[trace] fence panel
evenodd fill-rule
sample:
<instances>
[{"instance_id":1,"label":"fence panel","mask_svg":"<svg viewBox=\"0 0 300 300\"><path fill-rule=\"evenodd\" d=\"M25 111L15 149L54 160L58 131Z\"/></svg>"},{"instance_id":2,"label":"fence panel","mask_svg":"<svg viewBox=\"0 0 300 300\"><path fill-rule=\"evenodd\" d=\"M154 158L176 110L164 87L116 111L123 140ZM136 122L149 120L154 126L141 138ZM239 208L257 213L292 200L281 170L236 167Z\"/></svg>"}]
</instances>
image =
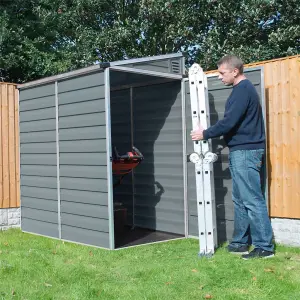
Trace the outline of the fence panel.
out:
<instances>
[{"instance_id":1,"label":"fence panel","mask_svg":"<svg viewBox=\"0 0 300 300\"><path fill-rule=\"evenodd\" d=\"M20 182L19 177L19 115L18 96L18 92L14 84L0 83L0 161L0 208L14 208L20 206L20 190L19 186Z\"/></svg>"},{"instance_id":2,"label":"fence panel","mask_svg":"<svg viewBox=\"0 0 300 300\"><path fill-rule=\"evenodd\" d=\"M268 176L269 206L269 213L271 217L295 218L300 220L300 55L266 61L245 65L245 69L257 66L264 66L265 97L267 121ZM208 73L216 73L216 70L207 72Z\"/></svg>"},{"instance_id":3,"label":"fence panel","mask_svg":"<svg viewBox=\"0 0 300 300\"><path fill-rule=\"evenodd\" d=\"M265 82L268 124L269 175L269 186L270 216L276 217L295 218L300 218L300 154L299 150L300 142L300 94L299 90L300 78L300 57L294 57L271 62L264 64L265 72Z\"/></svg>"}]
</instances>

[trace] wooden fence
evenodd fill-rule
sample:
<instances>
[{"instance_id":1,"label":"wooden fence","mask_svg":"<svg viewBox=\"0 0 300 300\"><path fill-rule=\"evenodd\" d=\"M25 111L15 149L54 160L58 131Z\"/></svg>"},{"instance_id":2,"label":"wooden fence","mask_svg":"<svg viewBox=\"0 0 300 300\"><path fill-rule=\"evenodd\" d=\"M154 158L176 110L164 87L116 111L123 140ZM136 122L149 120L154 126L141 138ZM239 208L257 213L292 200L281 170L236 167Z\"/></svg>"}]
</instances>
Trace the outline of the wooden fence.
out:
<instances>
[{"instance_id":1,"label":"wooden fence","mask_svg":"<svg viewBox=\"0 0 300 300\"><path fill-rule=\"evenodd\" d=\"M264 66L265 101L266 103L267 127L268 170L269 208L269 213L271 217L295 218L300 219L300 55L290 57L261 62L245 65L245 68L260 66ZM210 71L206 73L214 73L217 71Z\"/></svg>"},{"instance_id":2,"label":"wooden fence","mask_svg":"<svg viewBox=\"0 0 300 300\"><path fill-rule=\"evenodd\" d=\"M246 68L256 66L264 66L265 96L267 115L268 159L269 197L270 217L296 218L300 219L300 55L285 58L251 64L245 66ZM1 107L0 136L0 208L14 207L18 207L20 203L19 184L19 150L18 99L16 86L12 84L6 84L2 83L0 86L0 103ZM207 73L214 73L217 71L211 71Z\"/></svg>"},{"instance_id":3,"label":"wooden fence","mask_svg":"<svg viewBox=\"0 0 300 300\"><path fill-rule=\"evenodd\" d=\"M18 97L18 92L14 84L0 83L0 161L0 208L12 208L20 206L20 194L19 165L19 120Z\"/></svg>"},{"instance_id":4,"label":"wooden fence","mask_svg":"<svg viewBox=\"0 0 300 300\"><path fill-rule=\"evenodd\" d=\"M278 60L264 65L265 73L265 91L267 116L268 136L269 166L269 187L270 215L275 217L300 218L300 91L299 87L300 83L300 56L295 58Z\"/></svg>"}]
</instances>

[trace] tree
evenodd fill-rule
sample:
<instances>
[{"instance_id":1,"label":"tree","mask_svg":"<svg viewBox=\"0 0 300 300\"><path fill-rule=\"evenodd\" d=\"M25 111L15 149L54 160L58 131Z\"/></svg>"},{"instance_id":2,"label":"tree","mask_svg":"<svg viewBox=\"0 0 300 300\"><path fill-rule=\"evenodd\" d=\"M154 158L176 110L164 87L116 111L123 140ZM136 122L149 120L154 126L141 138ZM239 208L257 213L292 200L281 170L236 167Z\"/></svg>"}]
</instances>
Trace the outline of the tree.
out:
<instances>
[{"instance_id":1,"label":"tree","mask_svg":"<svg viewBox=\"0 0 300 300\"><path fill-rule=\"evenodd\" d=\"M92 64L96 61L111 61L120 59L186 51L191 46L198 42L200 37L199 30L205 30L205 14L199 16L198 9L202 5L204 10L205 0L200 1L188 0L184 1L178 0L165 1L159 0L125 0L121 1L75 0L52 1L48 0L17 0L13 2L7 1L2 4L0 16L3 26L1 43L0 74L2 80L18 82L22 82L56 74ZM197 32L193 29L197 27Z\"/></svg>"},{"instance_id":2,"label":"tree","mask_svg":"<svg viewBox=\"0 0 300 300\"><path fill-rule=\"evenodd\" d=\"M89 65L95 62L98 57L97 48L103 48L107 47L109 38L105 33L108 28L114 27L115 15L114 7L110 5L112 1L84 0L65 0L61 1L55 0L18 0L12 1L7 1L1 2L0 9L1 7L0 17L2 28L0 43L1 56L0 59L0 76L2 81L22 82L56 74ZM122 58L123 51L119 44L115 49L115 56Z\"/></svg>"},{"instance_id":3,"label":"tree","mask_svg":"<svg viewBox=\"0 0 300 300\"><path fill-rule=\"evenodd\" d=\"M177 52L182 51L186 57L187 67L196 61L200 63L204 69L215 69L218 59L226 53L234 53L240 55L245 63L296 54L300 52L300 23L299 0L229 0L225 2L217 0L62 0L3 0L0 4L0 20L2 29L0 39L0 81L23 82L68 71L93 64L97 61L111 61Z\"/></svg>"},{"instance_id":4,"label":"tree","mask_svg":"<svg viewBox=\"0 0 300 300\"><path fill-rule=\"evenodd\" d=\"M233 53L238 55L247 63L292 55L300 53L300 21L299 0L285 1L252 0L234 1L219 1L215 0L210 2L208 7L210 19L204 41L195 56L195 60L199 61L205 69L214 69L219 58L228 53Z\"/></svg>"}]
</instances>

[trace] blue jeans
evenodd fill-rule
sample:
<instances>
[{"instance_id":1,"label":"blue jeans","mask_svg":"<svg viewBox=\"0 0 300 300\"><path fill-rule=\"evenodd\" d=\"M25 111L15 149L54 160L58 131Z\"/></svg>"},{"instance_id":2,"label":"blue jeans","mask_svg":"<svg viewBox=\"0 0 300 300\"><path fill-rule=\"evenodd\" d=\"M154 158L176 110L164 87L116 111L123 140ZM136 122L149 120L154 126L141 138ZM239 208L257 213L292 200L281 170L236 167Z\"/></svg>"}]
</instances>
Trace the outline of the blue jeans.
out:
<instances>
[{"instance_id":1,"label":"blue jeans","mask_svg":"<svg viewBox=\"0 0 300 300\"><path fill-rule=\"evenodd\" d=\"M234 231L231 246L237 246L248 245L251 239L254 247L269 251L275 251L272 242L273 237L271 223L269 218L265 199L262 190L260 173L261 173L264 151L262 148L257 150L236 150L229 153L229 166L232 178L232 197L234 205Z\"/></svg>"}]
</instances>

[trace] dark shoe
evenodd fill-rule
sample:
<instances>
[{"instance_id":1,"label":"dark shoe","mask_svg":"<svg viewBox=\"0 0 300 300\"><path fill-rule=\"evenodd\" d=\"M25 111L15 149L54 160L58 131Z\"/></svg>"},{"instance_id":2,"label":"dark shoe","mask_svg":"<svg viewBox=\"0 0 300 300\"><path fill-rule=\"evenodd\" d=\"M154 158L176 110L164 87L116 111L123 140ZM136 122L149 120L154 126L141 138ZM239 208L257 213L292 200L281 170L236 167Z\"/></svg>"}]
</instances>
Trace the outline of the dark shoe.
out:
<instances>
[{"instance_id":1,"label":"dark shoe","mask_svg":"<svg viewBox=\"0 0 300 300\"><path fill-rule=\"evenodd\" d=\"M228 251L233 254L248 254L248 246L246 245L238 247L230 245L228 245L227 248Z\"/></svg>"},{"instance_id":2,"label":"dark shoe","mask_svg":"<svg viewBox=\"0 0 300 300\"><path fill-rule=\"evenodd\" d=\"M245 260L247 260L255 258L269 258L274 257L274 253L269 251L264 250L259 248L256 248L249 253L250 254L242 255L242 257Z\"/></svg>"}]
</instances>

